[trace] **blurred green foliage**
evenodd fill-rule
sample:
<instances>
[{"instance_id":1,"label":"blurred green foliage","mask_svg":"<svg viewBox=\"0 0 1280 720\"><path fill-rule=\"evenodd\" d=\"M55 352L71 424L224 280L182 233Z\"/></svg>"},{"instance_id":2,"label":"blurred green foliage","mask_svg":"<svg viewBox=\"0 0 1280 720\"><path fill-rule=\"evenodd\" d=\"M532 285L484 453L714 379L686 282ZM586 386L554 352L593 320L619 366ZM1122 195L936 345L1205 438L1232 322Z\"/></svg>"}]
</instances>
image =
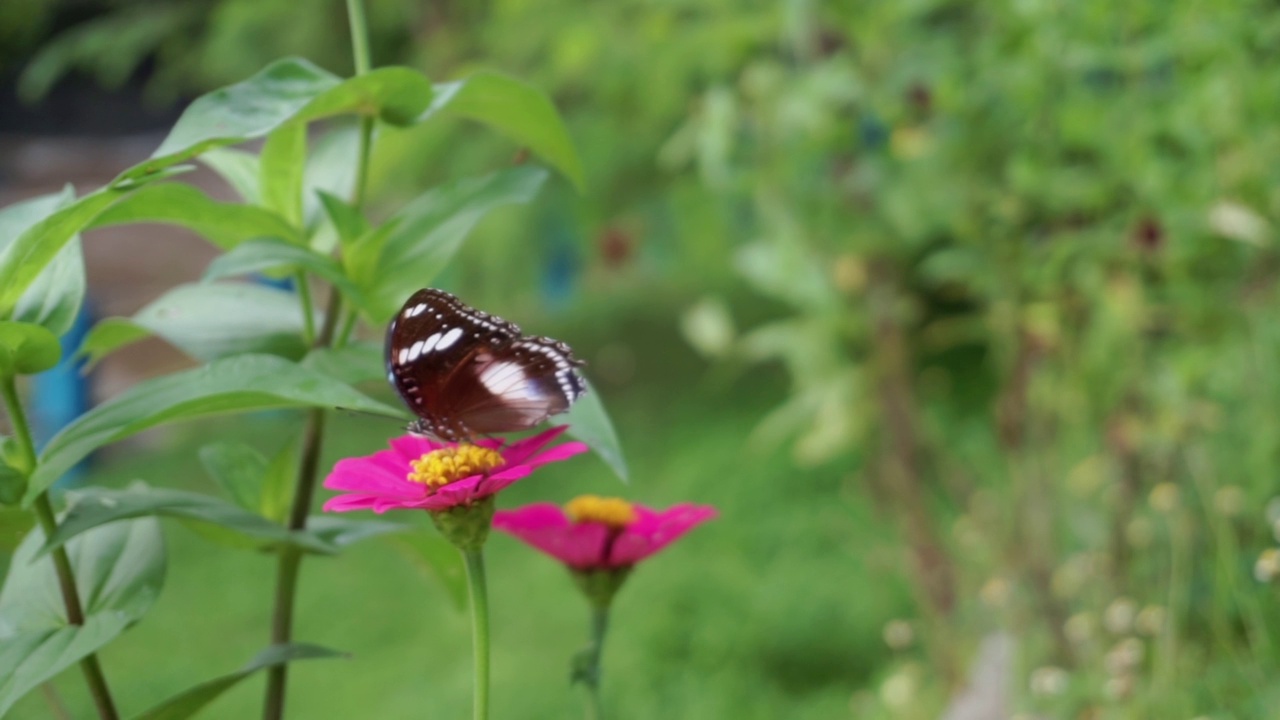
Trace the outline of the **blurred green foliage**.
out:
<instances>
[{"instance_id":1,"label":"blurred green foliage","mask_svg":"<svg viewBox=\"0 0 1280 720\"><path fill-rule=\"evenodd\" d=\"M602 336L617 335L616 309L645 305L747 388L772 375L745 363L780 364L791 380L790 392L753 406L725 393L723 416L709 413L649 452L679 457L687 445L789 448L805 472L783 482L803 483L837 468L872 499L839 518L820 513L844 485L773 499L790 513L758 528L761 552L817 541L809 519L845 530L872 506L900 525L914 563L936 549L954 574L919 624L929 645L943 632L951 653L965 656L983 633L1008 628L1026 646L1017 668L1017 707L1058 717L1170 717L1217 712L1259 718L1277 700L1276 594L1249 574L1259 552L1274 545L1262 508L1274 494L1280 449L1275 219L1280 210L1276 170L1280 13L1268 3L1014 1L979 5L948 0L855 3L704 1L416 3L372 2L378 62L416 62L434 76L460 76L476 63L511 71L554 94L583 153L588 191L490 221L465 251L456 279L507 305L536 297L529 270L564 243L574 254L581 325ZM131 22L121 54L105 64L88 30L55 36L27 71L30 88L87 57L109 82L154 56L156 92L188 94L247 74L271 57L294 51L341 70L347 53L337 5L308 16L274 1L209 3L190 17ZM509 164L509 146L463 127L385 132L375 167L378 194L390 200L460 172ZM848 657L872 656L876 672L916 692L854 698L860 712L924 718L947 692L946 647L927 677L860 645ZM753 657L776 657L783 669L839 652L817 628L789 615L769 631L735 636ZM725 669L704 692L678 698L690 716L728 717L715 698L749 682ZM816 559L811 575L795 574L771 602L800 614L810 588L834 593ZM740 418L743 408L765 419L731 426L742 434L701 440L697 428ZM736 476L689 479L686 494L705 500ZM1065 684L1021 682L1042 666L1065 667ZM669 394L676 368L646 380ZM879 592L875 581L846 588L851 597ZM15 3L37 23L49 6ZM118 6L97 22L127 17L136 4ZM745 482L742 503L769 492Z\"/></svg>"}]
</instances>

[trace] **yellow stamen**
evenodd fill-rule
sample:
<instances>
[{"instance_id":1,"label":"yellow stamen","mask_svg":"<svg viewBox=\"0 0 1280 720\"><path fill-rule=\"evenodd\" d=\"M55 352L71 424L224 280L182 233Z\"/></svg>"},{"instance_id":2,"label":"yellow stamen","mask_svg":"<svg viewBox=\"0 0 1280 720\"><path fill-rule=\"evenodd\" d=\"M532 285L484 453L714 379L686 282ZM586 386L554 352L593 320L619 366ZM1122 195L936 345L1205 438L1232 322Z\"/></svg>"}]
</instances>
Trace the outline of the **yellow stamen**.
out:
<instances>
[{"instance_id":1,"label":"yellow stamen","mask_svg":"<svg viewBox=\"0 0 1280 720\"><path fill-rule=\"evenodd\" d=\"M419 459L409 462L412 470L406 478L411 481L426 484L434 489L467 477L487 472L502 465L504 461L500 453L494 450L469 444L462 444L455 447L441 448L423 455Z\"/></svg>"},{"instance_id":2,"label":"yellow stamen","mask_svg":"<svg viewBox=\"0 0 1280 720\"><path fill-rule=\"evenodd\" d=\"M619 498L608 498L592 495L584 495L571 500L565 507L566 514L575 522L598 522L617 528L623 528L635 521L636 513L631 503Z\"/></svg>"}]
</instances>

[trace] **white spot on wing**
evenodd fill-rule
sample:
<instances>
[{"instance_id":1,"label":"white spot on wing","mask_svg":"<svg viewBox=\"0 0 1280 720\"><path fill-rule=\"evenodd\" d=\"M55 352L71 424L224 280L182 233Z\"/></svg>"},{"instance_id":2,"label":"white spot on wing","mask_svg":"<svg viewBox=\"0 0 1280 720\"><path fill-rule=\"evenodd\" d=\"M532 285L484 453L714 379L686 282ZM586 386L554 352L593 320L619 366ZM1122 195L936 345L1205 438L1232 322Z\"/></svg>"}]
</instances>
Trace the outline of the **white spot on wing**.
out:
<instances>
[{"instance_id":1,"label":"white spot on wing","mask_svg":"<svg viewBox=\"0 0 1280 720\"><path fill-rule=\"evenodd\" d=\"M413 361L417 359L423 350L423 340L418 340L408 350L408 354L407 361Z\"/></svg>"},{"instance_id":2,"label":"white spot on wing","mask_svg":"<svg viewBox=\"0 0 1280 720\"><path fill-rule=\"evenodd\" d=\"M422 350L423 354L430 353L441 338L441 333L437 332L429 336L425 341L421 341L424 343Z\"/></svg>"},{"instance_id":3,"label":"white spot on wing","mask_svg":"<svg viewBox=\"0 0 1280 720\"><path fill-rule=\"evenodd\" d=\"M546 397L539 391L536 383L531 382L520 363L502 361L489 364L479 373L479 380L489 392L496 396L513 409L524 406L520 411L531 419L541 418L545 412Z\"/></svg>"},{"instance_id":4,"label":"white spot on wing","mask_svg":"<svg viewBox=\"0 0 1280 720\"><path fill-rule=\"evenodd\" d=\"M459 326L451 329L442 337L433 349L436 350L444 350L453 345L463 334L463 330Z\"/></svg>"}]
</instances>

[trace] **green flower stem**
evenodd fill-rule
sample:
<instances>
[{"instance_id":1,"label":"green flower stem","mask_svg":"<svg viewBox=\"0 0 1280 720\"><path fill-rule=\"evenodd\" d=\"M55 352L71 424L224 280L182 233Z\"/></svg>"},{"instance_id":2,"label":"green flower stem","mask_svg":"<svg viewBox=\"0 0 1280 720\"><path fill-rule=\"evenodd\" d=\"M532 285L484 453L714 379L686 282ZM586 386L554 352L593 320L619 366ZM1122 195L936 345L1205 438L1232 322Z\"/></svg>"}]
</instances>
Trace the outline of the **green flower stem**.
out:
<instances>
[{"instance_id":1,"label":"green flower stem","mask_svg":"<svg viewBox=\"0 0 1280 720\"><path fill-rule=\"evenodd\" d=\"M600 694L602 675L602 667L601 663L604 641L607 632L609 611L609 606L592 604L591 635L585 674L582 680L587 688L588 699L586 713L587 720L603 720L604 716Z\"/></svg>"},{"instance_id":2,"label":"green flower stem","mask_svg":"<svg viewBox=\"0 0 1280 720\"><path fill-rule=\"evenodd\" d=\"M314 307L306 274L301 271L294 273L294 283L296 287L303 317L304 325L303 332L304 342L308 344L313 343L316 338L316 332L313 309Z\"/></svg>"},{"instance_id":3,"label":"green flower stem","mask_svg":"<svg viewBox=\"0 0 1280 720\"><path fill-rule=\"evenodd\" d=\"M0 385L0 389L13 431L23 455L24 468L29 472L35 468L37 459L33 438L18 396L14 377L5 377ZM65 546L61 546L50 552L63 599L68 623L74 625L84 625L83 607L75 581L75 577ZM90 653L79 663L100 718L104 720L118 720L119 716L104 675L95 653ZM45 537L51 537L57 528L56 517L46 491L42 492L35 499L33 508Z\"/></svg>"},{"instance_id":4,"label":"green flower stem","mask_svg":"<svg viewBox=\"0 0 1280 720\"><path fill-rule=\"evenodd\" d=\"M325 422L325 410L317 408L309 412L297 479L288 524L290 530L304 530L312 506L317 479ZM272 644L289 643L292 638L293 613L302 554L297 547L285 546L279 550L271 634ZM363 4L359 0L346 0L357 75L367 72L371 66ZM263 716L264 720L279 720L283 718L287 679L287 664L280 664L269 669ZM353 204L357 212L363 206L372 136L372 118L364 118L361 122L361 135L356 167L356 177ZM342 297L336 289L331 289L322 327L313 344L317 348L333 346L339 317L342 312ZM309 315L312 306L308 302L304 311Z\"/></svg>"},{"instance_id":5,"label":"green flower stem","mask_svg":"<svg viewBox=\"0 0 1280 720\"><path fill-rule=\"evenodd\" d=\"M488 720L489 677L490 659L488 604L482 549L463 550L469 587L473 626L474 684L474 695L473 716L474 720Z\"/></svg>"}]
</instances>

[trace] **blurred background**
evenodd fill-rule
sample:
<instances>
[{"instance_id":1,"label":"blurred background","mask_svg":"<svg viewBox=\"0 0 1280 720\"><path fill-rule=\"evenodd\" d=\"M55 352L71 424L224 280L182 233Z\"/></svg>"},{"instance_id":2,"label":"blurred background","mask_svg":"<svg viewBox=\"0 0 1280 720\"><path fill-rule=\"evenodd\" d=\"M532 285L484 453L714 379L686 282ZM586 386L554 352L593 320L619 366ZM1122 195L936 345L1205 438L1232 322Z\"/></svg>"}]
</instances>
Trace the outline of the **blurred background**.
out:
<instances>
[{"instance_id":1,"label":"blurred background","mask_svg":"<svg viewBox=\"0 0 1280 720\"><path fill-rule=\"evenodd\" d=\"M588 170L584 194L557 180L527 206L499 211L479 226L442 283L477 305L574 345L612 414L632 466L633 484L621 487L594 457L514 489L508 503L610 492L662 507L682 500L716 504L722 516L638 571L620 598L605 660L607 701L622 718L1270 718L1280 697L1277 523L1280 519L1280 393L1275 218L1279 212L1280 12L1272 3L916 0L850 3L677 0L432 2L368 0L375 64L408 64L443 82L485 67L526 79L554 97ZM282 0L6 0L0 7L0 204L52 191L69 182L84 192L150 154L190 98L244 78L282 55L301 55L341 75L351 72L344 7ZM390 717L463 715L469 682L465 619L439 584L384 546L370 545L306 567L297 635L354 653L352 660L297 665L293 717ZM146 621L103 653L117 695L140 707L242 663L266 639L271 558L227 551L174 526L169 588ZM586 641L586 614L558 568L501 537L492 542L497 717L574 717L581 699L567 688L567 657ZM174 284L198 278L214 251L198 238L164 227L119 227L85 236L93 314L128 315ZM518 149L479 128L450 124L380 132L372 173L374 212L384 214L433 184L509 164ZM211 487L192 451L213 434L239 434L274 453L297 429L287 415L233 425L214 421L148 437L98 459L88 481ZM155 341L104 360L87 387L96 398L190 361ZM348 416L332 434L329 459L372 450L396 428ZM251 717L261 689L247 682L208 711L208 717ZM220 198L232 195L212 172L186 176ZM39 698L28 698L14 717L49 717ZM88 703L73 677L57 685L77 707Z\"/></svg>"}]
</instances>

